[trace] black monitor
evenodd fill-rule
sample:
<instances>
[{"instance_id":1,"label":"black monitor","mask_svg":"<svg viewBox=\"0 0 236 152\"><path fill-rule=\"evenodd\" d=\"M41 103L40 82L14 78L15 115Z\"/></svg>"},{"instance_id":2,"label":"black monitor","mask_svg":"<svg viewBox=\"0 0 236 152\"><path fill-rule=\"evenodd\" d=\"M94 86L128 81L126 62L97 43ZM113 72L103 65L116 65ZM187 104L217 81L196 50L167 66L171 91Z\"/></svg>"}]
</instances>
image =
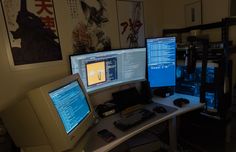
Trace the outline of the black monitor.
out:
<instances>
[{"instance_id":1,"label":"black monitor","mask_svg":"<svg viewBox=\"0 0 236 152\"><path fill-rule=\"evenodd\" d=\"M145 74L146 68L146 48L133 48L131 49L122 49L109 51L105 51L85 54L73 55L70 56L70 62L72 74L79 73L84 85L87 92L90 93L119 84L124 84L139 81L143 81L147 79Z\"/></svg>"},{"instance_id":2,"label":"black monitor","mask_svg":"<svg viewBox=\"0 0 236 152\"><path fill-rule=\"evenodd\" d=\"M155 88L168 87L175 86L176 82L176 38L174 37L161 37L159 38L147 38L146 40L147 54L147 71L148 79L151 88Z\"/></svg>"}]
</instances>

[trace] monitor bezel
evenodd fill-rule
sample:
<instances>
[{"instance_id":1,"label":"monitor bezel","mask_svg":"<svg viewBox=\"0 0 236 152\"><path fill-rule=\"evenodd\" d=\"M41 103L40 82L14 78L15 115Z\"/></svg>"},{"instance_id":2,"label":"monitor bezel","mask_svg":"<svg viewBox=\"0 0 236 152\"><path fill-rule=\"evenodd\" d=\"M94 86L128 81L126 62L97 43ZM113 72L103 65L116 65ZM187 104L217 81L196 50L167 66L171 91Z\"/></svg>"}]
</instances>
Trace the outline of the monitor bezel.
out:
<instances>
[{"instance_id":1,"label":"monitor bezel","mask_svg":"<svg viewBox=\"0 0 236 152\"><path fill-rule=\"evenodd\" d=\"M176 74L177 58L177 43L176 39L177 40L176 36L164 36L160 37L151 37L145 38L146 52L146 78L150 85L149 79L147 78L149 78L148 71L148 52L147 41L150 40L154 39L169 38L175 38L176 43L175 52L175 85L171 85L156 87L152 87L150 86L151 89L161 88L170 87L175 87L176 85Z\"/></svg>"},{"instance_id":2,"label":"monitor bezel","mask_svg":"<svg viewBox=\"0 0 236 152\"><path fill-rule=\"evenodd\" d=\"M83 86L83 84L79 76L79 74L74 74L53 82L31 91L27 94L41 122L45 132L49 139L52 144L52 147L56 149L56 151L62 151L70 149L74 147L74 146L79 140L84 135L91 124L95 118L94 114L94 110L92 105L86 92ZM49 91L50 92L68 84L75 81L77 81L87 100L90 110L89 114L85 117L81 123L74 128L71 132L67 133L63 123L60 116L49 95Z\"/></svg>"},{"instance_id":3,"label":"monitor bezel","mask_svg":"<svg viewBox=\"0 0 236 152\"><path fill-rule=\"evenodd\" d=\"M122 48L118 49L106 50L101 51L89 52L85 52L73 54L69 55L70 72L72 74L73 74L72 67L72 57L82 55L94 54L99 53L106 52L104 53L109 52L114 52L112 51L117 52L126 50L141 49L145 49L146 57L147 55L147 48L145 47L137 47L133 48ZM133 83L146 81L147 80L146 73L147 68L146 70L146 68L147 66L145 68L145 78L143 79L139 79L125 82L111 85L112 86L107 86L94 90L88 92L86 91L88 94L98 93L97 92L103 91L111 87L119 86ZM147 65L146 62L147 64L147 59L144 60L146 60L145 64Z\"/></svg>"}]
</instances>

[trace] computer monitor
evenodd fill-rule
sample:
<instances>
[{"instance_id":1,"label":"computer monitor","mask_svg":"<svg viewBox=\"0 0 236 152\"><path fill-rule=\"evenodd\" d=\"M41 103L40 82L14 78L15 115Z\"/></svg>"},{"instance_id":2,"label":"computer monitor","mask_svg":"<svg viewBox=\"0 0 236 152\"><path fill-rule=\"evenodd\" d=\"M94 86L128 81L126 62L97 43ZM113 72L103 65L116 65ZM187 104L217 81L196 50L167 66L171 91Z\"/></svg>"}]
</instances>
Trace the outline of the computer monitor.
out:
<instances>
[{"instance_id":1,"label":"computer monitor","mask_svg":"<svg viewBox=\"0 0 236 152\"><path fill-rule=\"evenodd\" d=\"M147 54L147 71L148 79L151 88L168 87L175 86L176 80L176 72L175 74L176 66L176 38L174 37L161 37L159 38L147 38L146 40Z\"/></svg>"},{"instance_id":2,"label":"computer monitor","mask_svg":"<svg viewBox=\"0 0 236 152\"><path fill-rule=\"evenodd\" d=\"M74 74L76 75L69 76L63 79L47 84L41 87L35 89L29 92L26 99L14 105L8 109L3 112L2 117L5 125L14 141L16 145L22 148L26 151L35 151L39 150L44 151L57 152L66 151L73 148L78 142L81 138L86 132L89 127L93 125L94 119L94 111L81 81L78 74Z\"/></svg>"},{"instance_id":3,"label":"computer monitor","mask_svg":"<svg viewBox=\"0 0 236 152\"><path fill-rule=\"evenodd\" d=\"M142 81L146 80L146 48L134 48L130 49L124 49L109 51L105 51L93 53L74 55L70 55L70 62L71 70L72 74L79 73L84 85L87 92L92 93L105 88L120 84L124 84L133 82L138 81Z\"/></svg>"}]
</instances>

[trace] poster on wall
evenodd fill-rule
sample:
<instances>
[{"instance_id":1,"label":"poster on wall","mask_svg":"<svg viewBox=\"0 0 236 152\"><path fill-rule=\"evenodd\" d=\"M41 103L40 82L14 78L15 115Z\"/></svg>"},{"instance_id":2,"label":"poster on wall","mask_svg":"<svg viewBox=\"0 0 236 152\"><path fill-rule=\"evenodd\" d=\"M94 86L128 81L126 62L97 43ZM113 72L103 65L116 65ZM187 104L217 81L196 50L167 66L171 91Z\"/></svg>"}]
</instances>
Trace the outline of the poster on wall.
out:
<instances>
[{"instance_id":1,"label":"poster on wall","mask_svg":"<svg viewBox=\"0 0 236 152\"><path fill-rule=\"evenodd\" d=\"M14 66L25 65L53 61L62 60L62 55L58 33L57 28L53 0L1 0L1 5L5 21L8 36L10 44L10 54L12 62Z\"/></svg>"},{"instance_id":2,"label":"poster on wall","mask_svg":"<svg viewBox=\"0 0 236 152\"><path fill-rule=\"evenodd\" d=\"M185 19L186 25L187 27L191 26L200 25L202 22L202 2L203 1L199 0L198 1L191 3L185 5Z\"/></svg>"},{"instance_id":3,"label":"poster on wall","mask_svg":"<svg viewBox=\"0 0 236 152\"><path fill-rule=\"evenodd\" d=\"M141 1L129 1L119 0L117 1L118 21L119 26L120 44L121 48L125 48L142 47L145 45L144 28L144 23L143 6L143 2Z\"/></svg>"},{"instance_id":4,"label":"poster on wall","mask_svg":"<svg viewBox=\"0 0 236 152\"><path fill-rule=\"evenodd\" d=\"M109 17L108 19L107 11L108 7L106 5L106 0L67 0L67 3L69 7L70 11L70 15L72 20L73 28L72 34L73 44L73 49L74 53L85 53L90 52L107 50L111 50L111 42L110 38L106 33L104 29L109 22Z\"/></svg>"}]
</instances>

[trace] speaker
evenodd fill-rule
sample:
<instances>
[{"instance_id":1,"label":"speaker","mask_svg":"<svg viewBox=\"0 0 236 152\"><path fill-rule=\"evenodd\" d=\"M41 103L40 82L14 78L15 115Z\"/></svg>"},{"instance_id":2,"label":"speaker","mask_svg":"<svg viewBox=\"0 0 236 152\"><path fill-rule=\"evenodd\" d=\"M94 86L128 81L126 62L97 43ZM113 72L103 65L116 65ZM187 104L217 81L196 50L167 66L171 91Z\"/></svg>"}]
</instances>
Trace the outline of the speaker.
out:
<instances>
[{"instance_id":1,"label":"speaker","mask_svg":"<svg viewBox=\"0 0 236 152\"><path fill-rule=\"evenodd\" d=\"M141 95L146 102L147 103L151 103L152 102L151 98L152 100L152 92L150 87L150 83L148 81L145 81L141 82L141 91L140 89Z\"/></svg>"}]
</instances>

